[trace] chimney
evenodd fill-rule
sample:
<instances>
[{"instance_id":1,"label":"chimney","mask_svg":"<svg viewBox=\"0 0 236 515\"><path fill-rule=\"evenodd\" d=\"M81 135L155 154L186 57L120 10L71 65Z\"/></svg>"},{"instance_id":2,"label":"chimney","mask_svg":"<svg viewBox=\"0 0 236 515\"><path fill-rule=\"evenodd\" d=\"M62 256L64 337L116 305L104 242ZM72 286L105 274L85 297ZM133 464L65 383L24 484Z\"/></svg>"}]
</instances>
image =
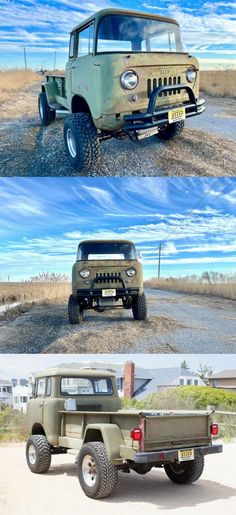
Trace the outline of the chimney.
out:
<instances>
[{"instance_id":1,"label":"chimney","mask_svg":"<svg viewBox=\"0 0 236 515\"><path fill-rule=\"evenodd\" d=\"M127 361L124 366L124 398L130 399L133 397L134 389L134 378L135 366L133 362L129 361Z\"/></svg>"}]
</instances>

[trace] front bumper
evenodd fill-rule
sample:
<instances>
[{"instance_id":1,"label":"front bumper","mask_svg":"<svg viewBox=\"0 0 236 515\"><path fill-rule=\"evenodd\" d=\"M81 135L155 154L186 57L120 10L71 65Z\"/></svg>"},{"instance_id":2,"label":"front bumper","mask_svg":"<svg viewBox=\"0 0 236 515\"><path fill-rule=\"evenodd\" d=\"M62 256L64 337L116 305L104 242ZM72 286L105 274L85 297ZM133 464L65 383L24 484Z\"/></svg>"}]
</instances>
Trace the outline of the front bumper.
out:
<instances>
[{"instance_id":1,"label":"front bumper","mask_svg":"<svg viewBox=\"0 0 236 515\"><path fill-rule=\"evenodd\" d=\"M102 289L108 289L113 288L113 286L107 286L107 288L105 287L101 289L100 288L92 289L77 289L77 296L78 298L82 298L95 299L102 298ZM116 296L113 298L120 298L128 296L134 296L139 295L139 288L135 287L125 288L116 288L114 287L116 290Z\"/></svg>"},{"instance_id":2,"label":"front bumper","mask_svg":"<svg viewBox=\"0 0 236 515\"><path fill-rule=\"evenodd\" d=\"M134 463L157 463L161 462L161 463L178 461L178 450L187 450L190 448L182 448L178 449L175 449L151 452L140 452L136 453L133 459ZM220 453L223 449L222 445L216 444L217 445L203 446L193 447L194 451L194 457L201 456L209 454Z\"/></svg>"},{"instance_id":3,"label":"front bumper","mask_svg":"<svg viewBox=\"0 0 236 515\"><path fill-rule=\"evenodd\" d=\"M190 86L185 84L179 84L175 86L161 86L154 89L149 100L149 103L147 111L124 116L125 123L124 130L128 133L138 130L147 129L154 127L159 127L168 124L168 112L179 107L185 107L185 112L186 118L201 114L205 111L205 100L203 99L197 101L194 92ZM189 101L180 103L175 105L171 105L167 108L160 108L156 107L156 101L159 94L172 91L177 91L179 90L184 90L188 93Z\"/></svg>"}]
</instances>

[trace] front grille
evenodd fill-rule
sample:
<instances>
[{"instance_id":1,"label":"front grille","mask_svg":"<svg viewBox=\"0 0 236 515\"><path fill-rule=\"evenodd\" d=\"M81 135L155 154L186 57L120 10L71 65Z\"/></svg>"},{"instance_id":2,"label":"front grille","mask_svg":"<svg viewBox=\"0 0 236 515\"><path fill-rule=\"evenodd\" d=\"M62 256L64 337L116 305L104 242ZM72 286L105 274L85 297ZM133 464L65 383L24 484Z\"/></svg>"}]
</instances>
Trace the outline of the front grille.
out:
<instances>
[{"instance_id":1,"label":"front grille","mask_svg":"<svg viewBox=\"0 0 236 515\"><path fill-rule=\"evenodd\" d=\"M121 279L121 273L119 272L107 272L105 273L96 273L96 284L114 284L114 283L116 284L121 282L120 277Z\"/></svg>"},{"instance_id":2,"label":"front grille","mask_svg":"<svg viewBox=\"0 0 236 515\"><path fill-rule=\"evenodd\" d=\"M157 78L147 80L147 95L149 99L151 95L153 90L157 87L164 86L181 84L181 76L176 76L172 77L167 77L156 79ZM179 94L181 90L176 90L172 91L159 93L159 97L170 95L174 95Z\"/></svg>"}]
</instances>

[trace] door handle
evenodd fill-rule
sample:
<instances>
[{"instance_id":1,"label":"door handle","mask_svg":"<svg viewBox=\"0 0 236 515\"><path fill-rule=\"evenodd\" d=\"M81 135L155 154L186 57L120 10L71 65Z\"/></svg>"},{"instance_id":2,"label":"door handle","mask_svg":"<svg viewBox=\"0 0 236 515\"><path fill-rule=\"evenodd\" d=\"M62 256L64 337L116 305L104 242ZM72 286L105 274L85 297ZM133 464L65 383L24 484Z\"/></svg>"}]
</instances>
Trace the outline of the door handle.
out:
<instances>
[{"instance_id":1,"label":"door handle","mask_svg":"<svg viewBox=\"0 0 236 515\"><path fill-rule=\"evenodd\" d=\"M41 402L39 406L42 407L43 405L43 401L42 404Z\"/></svg>"}]
</instances>

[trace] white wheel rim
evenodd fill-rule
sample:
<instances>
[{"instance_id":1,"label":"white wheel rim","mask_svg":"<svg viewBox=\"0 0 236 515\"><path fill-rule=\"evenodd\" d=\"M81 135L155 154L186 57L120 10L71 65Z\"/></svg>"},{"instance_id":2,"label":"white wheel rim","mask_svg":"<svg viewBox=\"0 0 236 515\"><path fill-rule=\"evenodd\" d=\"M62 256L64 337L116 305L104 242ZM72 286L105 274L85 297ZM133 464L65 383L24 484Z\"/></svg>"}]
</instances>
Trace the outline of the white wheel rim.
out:
<instances>
[{"instance_id":1,"label":"white wheel rim","mask_svg":"<svg viewBox=\"0 0 236 515\"><path fill-rule=\"evenodd\" d=\"M40 99L39 106L39 110L41 119L43 119L43 109L42 102Z\"/></svg>"},{"instance_id":2,"label":"white wheel rim","mask_svg":"<svg viewBox=\"0 0 236 515\"><path fill-rule=\"evenodd\" d=\"M28 454L29 462L33 465L35 464L36 460L36 454L34 446L31 444L28 449Z\"/></svg>"},{"instance_id":3,"label":"white wheel rim","mask_svg":"<svg viewBox=\"0 0 236 515\"><path fill-rule=\"evenodd\" d=\"M94 486L96 482L97 478L96 464L94 459L90 455L86 455L83 460L82 465L82 472L83 478L86 484L90 487Z\"/></svg>"},{"instance_id":4,"label":"white wheel rim","mask_svg":"<svg viewBox=\"0 0 236 515\"><path fill-rule=\"evenodd\" d=\"M76 144L74 136L71 129L68 129L66 135L66 139L68 148L71 155L74 159L76 156Z\"/></svg>"}]
</instances>

